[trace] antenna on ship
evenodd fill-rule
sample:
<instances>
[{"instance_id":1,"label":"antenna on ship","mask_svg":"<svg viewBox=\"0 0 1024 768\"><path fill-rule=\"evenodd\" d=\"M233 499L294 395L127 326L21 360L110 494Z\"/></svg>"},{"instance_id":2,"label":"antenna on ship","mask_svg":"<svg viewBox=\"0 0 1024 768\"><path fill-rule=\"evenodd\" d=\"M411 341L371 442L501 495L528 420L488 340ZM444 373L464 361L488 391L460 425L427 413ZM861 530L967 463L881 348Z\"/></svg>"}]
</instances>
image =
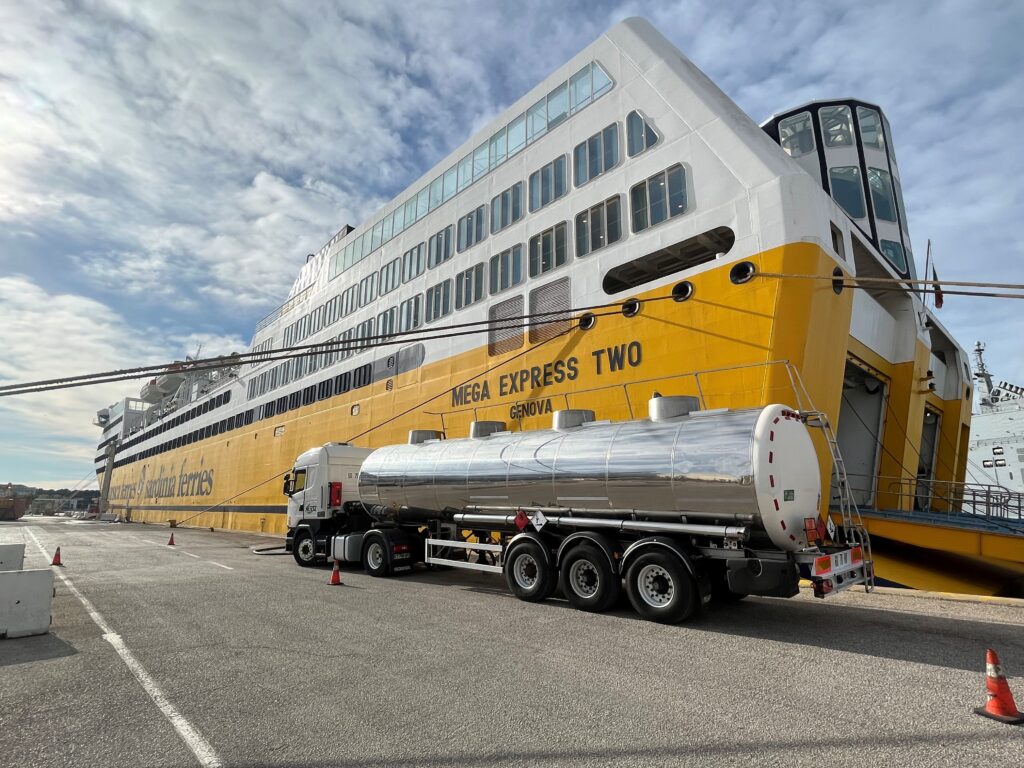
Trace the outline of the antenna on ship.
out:
<instances>
[{"instance_id":1,"label":"antenna on ship","mask_svg":"<svg viewBox=\"0 0 1024 768\"><path fill-rule=\"evenodd\" d=\"M975 365L976 369L974 374L974 378L983 382L985 386L985 393L981 399L983 404L991 404L993 387L991 375L986 366L983 358L983 354L985 350L985 344L980 341L977 341L974 349Z\"/></svg>"}]
</instances>

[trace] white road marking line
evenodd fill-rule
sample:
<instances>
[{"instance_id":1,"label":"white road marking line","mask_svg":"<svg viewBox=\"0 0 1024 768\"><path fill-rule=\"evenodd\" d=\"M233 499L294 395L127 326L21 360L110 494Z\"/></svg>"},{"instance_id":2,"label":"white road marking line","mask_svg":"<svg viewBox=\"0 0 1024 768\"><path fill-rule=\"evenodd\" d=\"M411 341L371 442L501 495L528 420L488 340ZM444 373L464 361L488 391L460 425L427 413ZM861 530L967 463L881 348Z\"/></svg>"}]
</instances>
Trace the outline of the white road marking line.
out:
<instances>
[{"instance_id":1,"label":"white road marking line","mask_svg":"<svg viewBox=\"0 0 1024 768\"><path fill-rule=\"evenodd\" d=\"M201 559L200 556L189 552L183 551L182 550L182 554L198 559Z\"/></svg>"},{"instance_id":2,"label":"white road marking line","mask_svg":"<svg viewBox=\"0 0 1024 768\"><path fill-rule=\"evenodd\" d=\"M207 561L215 565L228 570L234 570L233 568L211 560L212 561Z\"/></svg>"},{"instance_id":3,"label":"white road marking line","mask_svg":"<svg viewBox=\"0 0 1024 768\"><path fill-rule=\"evenodd\" d=\"M56 574L72 594L76 596L96 624L104 633L103 638L110 643L145 691L168 720L204 768L222 768L223 763L212 747L201 734L172 704L158 685L126 646L121 636L114 632L110 626L89 600L80 592L63 572L56 570ZM47 552L31 529L25 528L45 558Z\"/></svg>"}]
</instances>

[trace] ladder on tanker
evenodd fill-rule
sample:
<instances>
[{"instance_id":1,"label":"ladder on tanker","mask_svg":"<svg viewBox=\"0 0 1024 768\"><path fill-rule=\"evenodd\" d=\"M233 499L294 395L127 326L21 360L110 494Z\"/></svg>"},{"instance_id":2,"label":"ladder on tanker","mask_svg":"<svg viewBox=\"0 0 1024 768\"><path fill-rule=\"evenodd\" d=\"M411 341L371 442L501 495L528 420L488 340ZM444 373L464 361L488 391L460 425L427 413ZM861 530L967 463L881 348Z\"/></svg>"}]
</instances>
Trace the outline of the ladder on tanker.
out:
<instances>
[{"instance_id":1,"label":"ladder on tanker","mask_svg":"<svg viewBox=\"0 0 1024 768\"><path fill-rule=\"evenodd\" d=\"M797 369L787 362L786 367L792 382L798 408L802 418L809 427L820 429L826 441L832 462L832 473L838 494L837 499L845 542L852 547L861 547L865 564L862 582L868 592L874 590L874 574L870 538L865 527L847 475L845 463L842 457L837 438L826 413L815 408ZM830 537L834 540L837 532L830 514L827 520L827 526Z\"/></svg>"}]
</instances>

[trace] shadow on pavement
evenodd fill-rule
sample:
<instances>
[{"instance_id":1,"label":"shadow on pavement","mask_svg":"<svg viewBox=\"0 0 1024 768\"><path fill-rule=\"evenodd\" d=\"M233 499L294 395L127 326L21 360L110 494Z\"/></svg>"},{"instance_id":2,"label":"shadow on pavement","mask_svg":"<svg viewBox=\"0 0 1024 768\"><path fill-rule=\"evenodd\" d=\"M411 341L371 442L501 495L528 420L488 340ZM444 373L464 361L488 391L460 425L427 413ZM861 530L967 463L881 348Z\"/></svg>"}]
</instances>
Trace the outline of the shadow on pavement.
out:
<instances>
[{"instance_id":1,"label":"shadow on pavement","mask_svg":"<svg viewBox=\"0 0 1024 768\"><path fill-rule=\"evenodd\" d=\"M0 667L46 660L70 656L79 653L74 647L51 632L45 635L0 640Z\"/></svg>"},{"instance_id":2,"label":"shadow on pavement","mask_svg":"<svg viewBox=\"0 0 1024 768\"><path fill-rule=\"evenodd\" d=\"M268 763L247 761L241 764L255 768L382 768L461 766L478 766L482 768L509 764L550 765L605 763L620 759L628 764L645 764L651 761L687 761L686 764L703 764L707 761L721 761L725 758L749 756L756 759L756 764L764 764L772 753L781 764L791 764L795 756L812 752L817 755L828 749L856 749L864 745L864 736L857 735L845 738L814 738L800 740L718 742L711 744L683 744L663 746L559 750L508 750L486 754L423 754L406 758L394 756L361 759L294 761ZM944 748L989 742L996 743L1012 738L1012 729L998 731L960 734L940 733L915 733L888 736L871 735L872 746L887 748L909 748L931 746Z\"/></svg>"}]
</instances>

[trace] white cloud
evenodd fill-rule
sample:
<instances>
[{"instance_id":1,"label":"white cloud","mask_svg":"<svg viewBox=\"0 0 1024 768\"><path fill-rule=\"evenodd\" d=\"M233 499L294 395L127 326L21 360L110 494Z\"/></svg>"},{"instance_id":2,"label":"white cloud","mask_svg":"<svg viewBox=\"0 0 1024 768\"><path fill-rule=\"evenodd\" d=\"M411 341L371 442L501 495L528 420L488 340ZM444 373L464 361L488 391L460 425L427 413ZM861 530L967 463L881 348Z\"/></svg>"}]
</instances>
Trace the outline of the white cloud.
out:
<instances>
[{"instance_id":1,"label":"white cloud","mask_svg":"<svg viewBox=\"0 0 1024 768\"><path fill-rule=\"evenodd\" d=\"M0 277L0 325L3 329L3 353L0 357L0 384L53 379L75 373L99 372L166 362L195 352L201 342L204 354L216 355L244 349L247 342L233 336L197 333L182 335L163 333L159 328L135 326L105 305L84 296L49 292L23 276ZM91 424L97 410L137 389L142 382L131 381L13 396L0 397L0 423L3 427L0 443L0 481L23 481L39 474L53 476L53 467L79 468L84 476L92 467L99 430Z\"/></svg>"},{"instance_id":2,"label":"white cloud","mask_svg":"<svg viewBox=\"0 0 1024 768\"><path fill-rule=\"evenodd\" d=\"M1024 6L1008 1L978 4L968 12L958 3L754 4L744 2L520 3L293 2L137 2L101 0L75 4L41 1L0 8L0 274L25 276L6 279L0 314L19 346L0 360L0 376L19 380L178 357L202 343L210 353L243 346L255 320L283 299L307 253L316 251L343 223L357 224L534 84L626 14L646 16L757 120L811 98L851 95L882 104L892 121L918 260L931 237L942 278L1018 280L1024 240L1018 228L1024 160L1015 131L1024 115L1017 40ZM5 438L14 425L37 457L91 453L93 411L134 388L114 385L24 399L6 408ZM985 337L1000 375L1024 381L1024 360L1015 343L1024 328L1016 303L949 298L940 316L965 346Z\"/></svg>"}]
</instances>

